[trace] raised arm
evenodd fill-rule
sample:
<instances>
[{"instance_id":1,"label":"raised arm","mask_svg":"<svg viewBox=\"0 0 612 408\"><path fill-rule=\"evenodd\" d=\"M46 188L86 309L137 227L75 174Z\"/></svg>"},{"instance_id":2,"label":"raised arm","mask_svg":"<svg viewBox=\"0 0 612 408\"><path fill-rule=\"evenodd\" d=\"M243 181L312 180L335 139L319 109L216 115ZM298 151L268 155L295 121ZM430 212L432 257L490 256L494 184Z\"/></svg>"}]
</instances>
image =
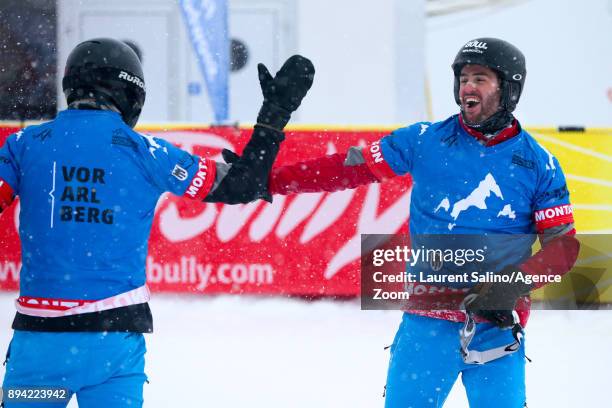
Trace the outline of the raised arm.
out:
<instances>
[{"instance_id":1,"label":"raised arm","mask_svg":"<svg viewBox=\"0 0 612 408\"><path fill-rule=\"evenodd\" d=\"M231 204L252 202L257 199L265 199L271 202L271 196L268 192L268 178L274 162L278 153L280 144L285 138L283 130L290 119L291 113L297 109L312 84L315 70L310 60L299 55L295 55L288 59L274 78L263 64L258 64L259 79L264 99L251 138L244 149L241 156L234 155L234 159L230 164L216 163L215 168L216 173L214 185L203 201L210 202L221 202Z\"/></svg>"},{"instance_id":2,"label":"raised arm","mask_svg":"<svg viewBox=\"0 0 612 408\"><path fill-rule=\"evenodd\" d=\"M355 188L361 185L380 182L390 178L410 172L412 167L413 140L421 123L405 128L399 129L364 148L351 146L345 154L334 154L282 166L272 169L269 182L269 194L280 194L285 195L299 193L319 192L323 191L332 192ZM223 156L227 163L234 163L240 157L230 151L224 149Z\"/></svg>"},{"instance_id":3,"label":"raised arm","mask_svg":"<svg viewBox=\"0 0 612 408\"><path fill-rule=\"evenodd\" d=\"M381 181L370 169L365 162L361 149L356 147L351 147L346 154L335 154L280 167L273 169L270 178L270 193L286 195L296 193L318 192L323 191L331 192L355 188L361 185L379 182Z\"/></svg>"},{"instance_id":4,"label":"raised arm","mask_svg":"<svg viewBox=\"0 0 612 408\"><path fill-rule=\"evenodd\" d=\"M344 154L334 154L272 169L270 180L270 194L287 194L324 191L331 192L355 188L362 185L383 181L390 178L403 175L412 171L414 163L414 153L418 145L418 138L422 135L425 122L419 122L404 128L401 128L363 148L359 147L352 147Z\"/></svg>"}]
</instances>

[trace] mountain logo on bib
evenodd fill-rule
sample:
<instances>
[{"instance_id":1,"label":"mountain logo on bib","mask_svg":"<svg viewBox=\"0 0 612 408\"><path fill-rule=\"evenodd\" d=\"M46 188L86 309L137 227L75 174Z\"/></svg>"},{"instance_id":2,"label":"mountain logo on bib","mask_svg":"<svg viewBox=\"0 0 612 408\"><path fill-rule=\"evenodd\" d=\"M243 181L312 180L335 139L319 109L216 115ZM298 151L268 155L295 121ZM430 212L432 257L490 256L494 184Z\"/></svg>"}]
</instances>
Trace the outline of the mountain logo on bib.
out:
<instances>
[{"instance_id":1,"label":"mountain logo on bib","mask_svg":"<svg viewBox=\"0 0 612 408\"><path fill-rule=\"evenodd\" d=\"M461 214L461 213L473 207L483 210L487 210L487 199L493 195L503 200L503 195L501 190L492 174L488 173L483 180L481 180L476 188L464 198L459 200L451 205L449 198L445 197L434 210L435 213L442 209L449 213L455 222ZM516 215L510 204L506 204L501 211L498 212L497 217L505 216L511 219L515 219ZM456 224L452 222L448 224L448 229L452 231Z\"/></svg>"}]
</instances>

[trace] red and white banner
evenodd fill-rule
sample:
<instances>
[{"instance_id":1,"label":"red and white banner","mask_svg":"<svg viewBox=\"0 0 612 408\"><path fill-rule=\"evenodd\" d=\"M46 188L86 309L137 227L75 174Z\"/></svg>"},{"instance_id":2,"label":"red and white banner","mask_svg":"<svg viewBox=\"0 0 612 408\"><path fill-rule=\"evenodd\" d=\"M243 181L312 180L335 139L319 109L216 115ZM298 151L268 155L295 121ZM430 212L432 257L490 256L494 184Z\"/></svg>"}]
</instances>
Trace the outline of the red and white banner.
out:
<instances>
[{"instance_id":1,"label":"red and white banner","mask_svg":"<svg viewBox=\"0 0 612 408\"><path fill-rule=\"evenodd\" d=\"M275 196L272 204L261 202L234 206L196 202L167 194L160 200L152 228L146 267L148 284L153 291L315 295L359 295L359 279L360 233L390 234L407 231L411 180L409 176L395 178L380 184L373 184L356 189L333 193L312 193L289 196ZM384 136L385 132L308 130L287 132L276 166L347 150L352 145L366 145ZM169 140L185 150L221 161L220 152L224 147L240 152L248 139L251 130L215 127L184 130L156 131L139 130ZM18 201L0 216L0 289L11 290L18 288L18 272L20 265L20 247L17 232ZM0 146L7 135L19 129L15 128L0 128Z\"/></svg>"}]
</instances>

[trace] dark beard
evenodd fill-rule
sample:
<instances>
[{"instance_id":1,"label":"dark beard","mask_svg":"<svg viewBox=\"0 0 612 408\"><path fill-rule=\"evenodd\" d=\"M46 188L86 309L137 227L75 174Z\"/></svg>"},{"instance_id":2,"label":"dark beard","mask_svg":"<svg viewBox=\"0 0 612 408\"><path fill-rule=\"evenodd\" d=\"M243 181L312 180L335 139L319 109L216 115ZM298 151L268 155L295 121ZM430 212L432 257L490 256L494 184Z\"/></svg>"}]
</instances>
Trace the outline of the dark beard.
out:
<instances>
[{"instance_id":1,"label":"dark beard","mask_svg":"<svg viewBox=\"0 0 612 408\"><path fill-rule=\"evenodd\" d=\"M514 118L512 113L504 109L505 110L500 110L485 120L481 122L477 123L472 123L468 122L463 114L463 110L461 113L464 123L469 127L481 133L486 136L494 136L502 130L512 125Z\"/></svg>"}]
</instances>

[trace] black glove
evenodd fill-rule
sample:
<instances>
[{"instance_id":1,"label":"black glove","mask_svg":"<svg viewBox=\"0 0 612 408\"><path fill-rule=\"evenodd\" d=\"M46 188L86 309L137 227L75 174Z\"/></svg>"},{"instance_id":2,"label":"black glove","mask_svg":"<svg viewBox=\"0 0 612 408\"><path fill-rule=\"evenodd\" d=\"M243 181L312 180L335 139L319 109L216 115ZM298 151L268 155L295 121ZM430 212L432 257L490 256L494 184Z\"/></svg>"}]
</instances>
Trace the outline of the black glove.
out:
<instances>
[{"instance_id":1,"label":"black glove","mask_svg":"<svg viewBox=\"0 0 612 408\"><path fill-rule=\"evenodd\" d=\"M315 71L313 64L309 59L299 55L294 55L288 59L273 78L264 64L258 64L258 68L259 80L262 91L264 97L264 101L257 117L257 124L277 130L281 132L289 120L292 112L296 110L312 85Z\"/></svg>"},{"instance_id":2,"label":"black glove","mask_svg":"<svg viewBox=\"0 0 612 408\"><path fill-rule=\"evenodd\" d=\"M516 303L519 298L528 294L534 286L521 282L496 283L487 282L478 284L471 289L466 297L465 307L467 312L483 318L487 320L501 328L509 328L514 326L515 322L513 313ZM515 271L520 270L514 266L508 266L501 271L500 274L509 276Z\"/></svg>"},{"instance_id":3,"label":"black glove","mask_svg":"<svg viewBox=\"0 0 612 408\"><path fill-rule=\"evenodd\" d=\"M259 79L264 99L251 138L240 156L226 148L222 153L224 160L232 166L216 188L203 200L207 202L221 202L229 204L246 203L259 199L271 202L272 198L268 190L268 180L271 169L278 153L280 144L284 139L283 129L289 120L291 113L297 109L312 84L314 76L314 67L309 59L295 54L285 62L274 78L263 64L258 64Z\"/></svg>"},{"instance_id":4,"label":"black glove","mask_svg":"<svg viewBox=\"0 0 612 408\"><path fill-rule=\"evenodd\" d=\"M204 198L204 202L219 202L229 204L249 203L261 198L272 203L272 197L268 190L268 180L271 169L279 150L280 144L284 139L284 133L256 125L249 141L240 156L226 148L222 153L224 160L232 166L216 188Z\"/></svg>"}]
</instances>

